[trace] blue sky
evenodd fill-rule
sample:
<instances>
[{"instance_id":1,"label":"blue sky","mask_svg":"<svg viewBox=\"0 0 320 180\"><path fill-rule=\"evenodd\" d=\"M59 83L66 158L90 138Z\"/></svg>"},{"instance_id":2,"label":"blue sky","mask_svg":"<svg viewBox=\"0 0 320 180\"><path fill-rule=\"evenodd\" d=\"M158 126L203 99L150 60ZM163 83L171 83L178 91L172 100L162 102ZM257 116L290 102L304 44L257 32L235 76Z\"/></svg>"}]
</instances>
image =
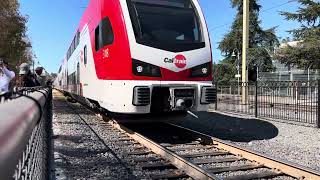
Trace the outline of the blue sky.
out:
<instances>
[{"instance_id":1,"label":"blue sky","mask_svg":"<svg viewBox=\"0 0 320 180\"><path fill-rule=\"evenodd\" d=\"M50 72L57 72L57 71L77 27L82 14L89 0L40 0L20 0L20 10L23 15L29 15L28 30L28 34L32 43L34 52L37 57L37 61ZM235 16L236 10L231 8L230 0L199 0L205 15L209 27L213 50L213 58L215 62L217 62L222 59L221 52L217 49L218 43L230 29L230 26ZM286 3L290 0L258 0L263 7L260 18L263 28L270 28L278 25L277 36L283 38L290 36L287 32L289 30L298 27L298 23L285 21L283 17L279 15L279 11L295 11L298 6L296 2Z\"/></svg>"}]
</instances>

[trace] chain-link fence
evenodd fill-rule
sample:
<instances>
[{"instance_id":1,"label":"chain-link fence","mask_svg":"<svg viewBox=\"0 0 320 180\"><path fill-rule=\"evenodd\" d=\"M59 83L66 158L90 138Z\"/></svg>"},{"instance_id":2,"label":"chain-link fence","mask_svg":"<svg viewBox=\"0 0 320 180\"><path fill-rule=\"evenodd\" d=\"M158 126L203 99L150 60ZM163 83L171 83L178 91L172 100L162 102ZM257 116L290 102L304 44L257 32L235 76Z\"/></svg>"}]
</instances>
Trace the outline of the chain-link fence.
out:
<instances>
[{"instance_id":1,"label":"chain-link fence","mask_svg":"<svg viewBox=\"0 0 320 180\"><path fill-rule=\"evenodd\" d=\"M47 88L32 88L28 89L24 89L14 93L5 101L0 97L1 100L0 107L0 175L1 179L33 179L38 180L49 179L50 159L51 143L50 139L51 135L52 103L52 98L51 89Z\"/></svg>"},{"instance_id":2,"label":"chain-link fence","mask_svg":"<svg viewBox=\"0 0 320 180\"><path fill-rule=\"evenodd\" d=\"M259 117L282 120L292 122L298 122L317 125L316 126L320 127L318 99L319 89L319 81L296 81L292 82L286 81L266 81L268 82L244 83L217 84L218 94L218 100L216 106L216 110L220 111L240 113Z\"/></svg>"}]
</instances>

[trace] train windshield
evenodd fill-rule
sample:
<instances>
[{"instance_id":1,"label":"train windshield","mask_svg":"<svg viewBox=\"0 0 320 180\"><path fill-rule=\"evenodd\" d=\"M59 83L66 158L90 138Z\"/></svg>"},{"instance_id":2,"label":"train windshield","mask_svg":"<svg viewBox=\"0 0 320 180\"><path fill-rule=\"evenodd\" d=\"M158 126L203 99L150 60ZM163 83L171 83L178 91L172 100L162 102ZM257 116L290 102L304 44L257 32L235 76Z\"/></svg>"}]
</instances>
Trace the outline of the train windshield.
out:
<instances>
[{"instance_id":1,"label":"train windshield","mask_svg":"<svg viewBox=\"0 0 320 180\"><path fill-rule=\"evenodd\" d=\"M128 0L129 9L132 22L137 42L149 46L171 51L182 51L195 49L204 47L206 45L203 41L201 27L199 21L199 17L194 6L190 0Z\"/></svg>"}]
</instances>

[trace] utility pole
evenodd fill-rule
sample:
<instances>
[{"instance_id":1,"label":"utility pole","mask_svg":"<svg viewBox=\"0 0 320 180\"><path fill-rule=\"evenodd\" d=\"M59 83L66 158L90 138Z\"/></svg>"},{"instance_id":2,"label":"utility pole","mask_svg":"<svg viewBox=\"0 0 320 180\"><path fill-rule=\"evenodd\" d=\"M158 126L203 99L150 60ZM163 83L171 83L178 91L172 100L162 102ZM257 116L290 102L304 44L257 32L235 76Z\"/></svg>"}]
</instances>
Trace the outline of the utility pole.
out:
<instances>
[{"instance_id":1,"label":"utility pole","mask_svg":"<svg viewBox=\"0 0 320 180\"><path fill-rule=\"evenodd\" d=\"M250 14L249 7L249 0L243 0L243 35L242 54L242 96L242 104L247 104L248 100L248 79L247 60L247 56L249 45L249 18Z\"/></svg>"}]
</instances>

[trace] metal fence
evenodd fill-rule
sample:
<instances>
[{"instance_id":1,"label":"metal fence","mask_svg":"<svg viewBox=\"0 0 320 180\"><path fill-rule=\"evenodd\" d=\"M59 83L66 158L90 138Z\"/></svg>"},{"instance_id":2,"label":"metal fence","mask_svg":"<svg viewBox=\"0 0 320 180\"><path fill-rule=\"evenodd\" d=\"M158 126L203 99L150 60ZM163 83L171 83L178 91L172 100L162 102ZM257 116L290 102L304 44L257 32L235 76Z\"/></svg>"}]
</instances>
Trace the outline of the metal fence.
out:
<instances>
[{"instance_id":1,"label":"metal fence","mask_svg":"<svg viewBox=\"0 0 320 180\"><path fill-rule=\"evenodd\" d=\"M271 72L259 72L259 80L262 81L314 81L318 80L320 76L319 71L320 70L300 70L297 69L289 71L287 70L283 71Z\"/></svg>"},{"instance_id":2,"label":"metal fence","mask_svg":"<svg viewBox=\"0 0 320 180\"><path fill-rule=\"evenodd\" d=\"M305 81L285 82L276 81L272 82L267 82L245 83L216 84L218 90L217 101L215 109L219 111L240 113L241 114L251 115L256 117L276 119L292 122L298 122L316 125L318 127L320 127L319 113L320 109L318 104L319 100L319 81ZM248 96L243 96L244 92Z\"/></svg>"},{"instance_id":3,"label":"metal fence","mask_svg":"<svg viewBox=\"0 0 320 180\"><path fill-rule=\"evenodd\" d=\"M49 155L51 150L50 134L52 114L52 98L51 89L48 88L44 89L31 88L33 89L25 89L15 93L7 100L0 96L0 175L1 179L33 179L38 180L49 179L50 159Z\"/></svg>"}]
</instances>

